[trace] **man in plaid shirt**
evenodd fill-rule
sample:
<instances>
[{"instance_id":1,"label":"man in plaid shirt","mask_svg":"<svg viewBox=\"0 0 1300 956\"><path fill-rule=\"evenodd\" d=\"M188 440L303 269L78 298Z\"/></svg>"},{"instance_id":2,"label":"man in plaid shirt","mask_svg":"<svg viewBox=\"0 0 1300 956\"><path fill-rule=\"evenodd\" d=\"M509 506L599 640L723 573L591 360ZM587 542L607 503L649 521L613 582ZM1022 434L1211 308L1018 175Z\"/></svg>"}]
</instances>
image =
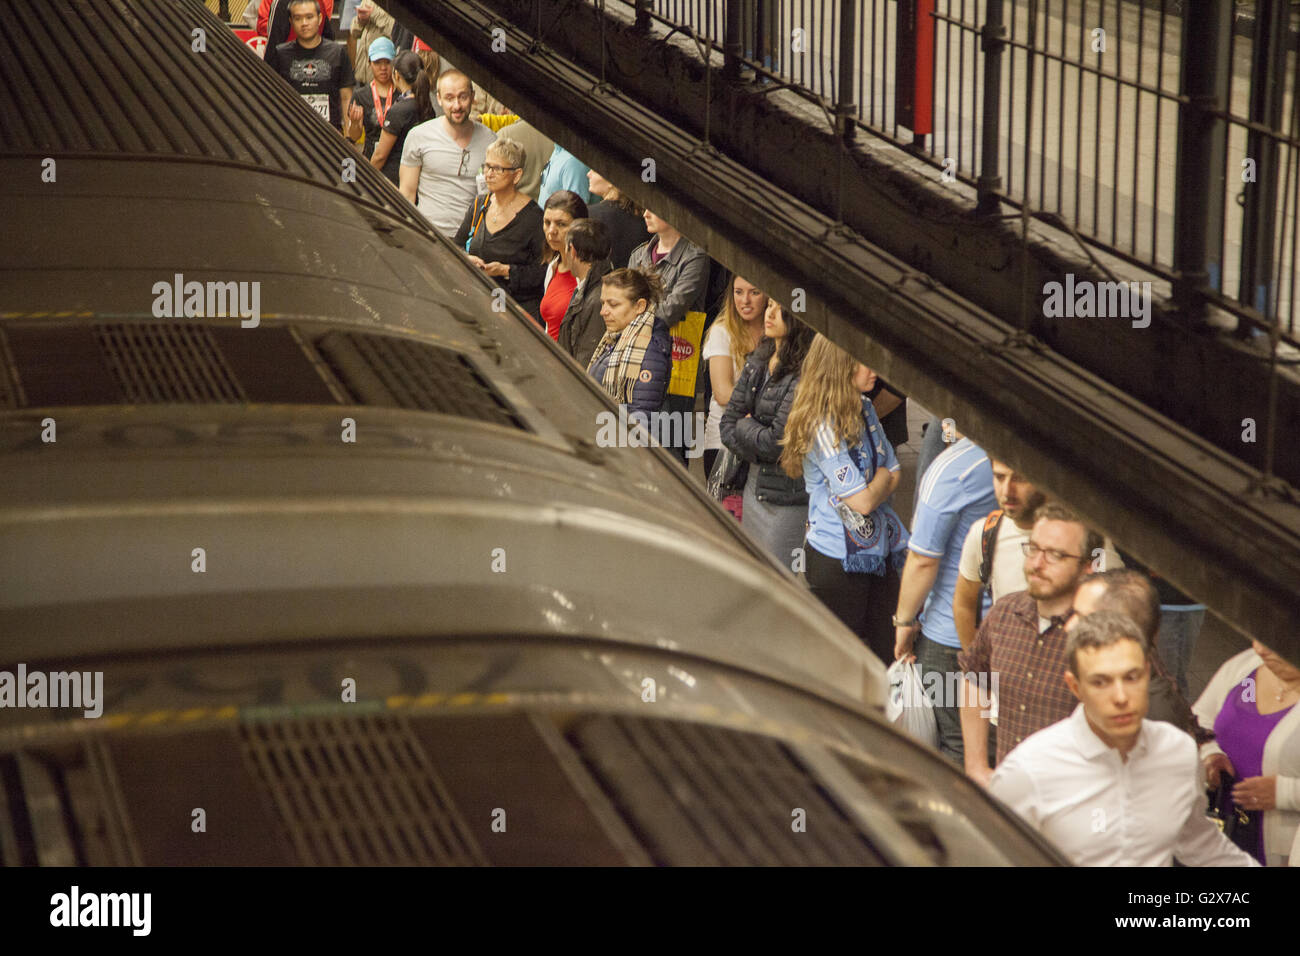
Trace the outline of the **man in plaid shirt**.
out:
<instances>
[{"instance_id":1,"label":"man in plaid shirt","mask_svg":"<svg viewBox=\"0 0 1300 956\"><path fill-rule=\"evenodd\" d=\"M965 672L968 692L960 707L966 773L987 786L994 770L988 766L988 725L977 701L976 687L990 687L990 675L996 675L998 707L997 763L1026 737L1071 715L1077 702L1064 681L1066 636L1065 626L1079 582L1089 573L1094 549L1102 548L1102 536L1088 528L1077 515L1057 503L1047 503L1038 510L1029 540L1024 543L1027 590L1008 595L997 601L978 630L973 645L958 656L959 667Z\"/></svg>"}]
</instances>

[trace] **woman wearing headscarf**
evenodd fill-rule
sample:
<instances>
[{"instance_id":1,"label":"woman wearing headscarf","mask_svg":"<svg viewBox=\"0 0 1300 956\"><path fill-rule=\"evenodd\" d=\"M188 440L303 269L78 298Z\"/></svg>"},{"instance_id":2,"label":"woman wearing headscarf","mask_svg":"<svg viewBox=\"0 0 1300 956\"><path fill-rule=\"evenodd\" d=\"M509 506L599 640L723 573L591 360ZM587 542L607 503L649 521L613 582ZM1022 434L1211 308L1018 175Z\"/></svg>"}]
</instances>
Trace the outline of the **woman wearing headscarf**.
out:
<instances>
[{"instance_id":1,"label":"woman wearing headscarf","mask_svg":"<svg viewBox=\"0 0 1300 956\"><path fill-rule=\"evenodd\" d=\"M866 394L876 385L875 373L821 335L817 335L803 364L802 375L786 425L781 464L788 476L801 476L808 495L808 529L805 552L807 581L814 594L887 664L893 662L894 632L890 624L909 535L887 501L898 481L900 465Z\"/></svg>"}]
</instances>

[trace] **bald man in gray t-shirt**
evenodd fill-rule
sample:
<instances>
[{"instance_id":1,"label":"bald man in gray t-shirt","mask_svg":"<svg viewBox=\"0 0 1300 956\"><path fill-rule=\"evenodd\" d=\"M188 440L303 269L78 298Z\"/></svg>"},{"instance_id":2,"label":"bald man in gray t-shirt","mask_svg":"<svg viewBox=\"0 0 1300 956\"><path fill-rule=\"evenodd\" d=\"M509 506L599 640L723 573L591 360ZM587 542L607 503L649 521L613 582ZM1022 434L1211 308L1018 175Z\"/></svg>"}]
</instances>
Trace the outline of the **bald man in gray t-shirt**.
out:
<instances>
[{"instance_id":1,"label":"bald man in gray t-shirt","mask_svg":"<svg viewBox=\"0 0 1300 956\"><path fill-rule=\"evenodd\" d=\"M478 192L477 177L486 157L487 148L497 137L491 130L468 117L472 102L472 86L466 75L452 69L439 76L438 101L444 115L413 127L408 134L402 154L399 176L401 193L445 236L454 236Z\"/></svg>"}]
</instances>

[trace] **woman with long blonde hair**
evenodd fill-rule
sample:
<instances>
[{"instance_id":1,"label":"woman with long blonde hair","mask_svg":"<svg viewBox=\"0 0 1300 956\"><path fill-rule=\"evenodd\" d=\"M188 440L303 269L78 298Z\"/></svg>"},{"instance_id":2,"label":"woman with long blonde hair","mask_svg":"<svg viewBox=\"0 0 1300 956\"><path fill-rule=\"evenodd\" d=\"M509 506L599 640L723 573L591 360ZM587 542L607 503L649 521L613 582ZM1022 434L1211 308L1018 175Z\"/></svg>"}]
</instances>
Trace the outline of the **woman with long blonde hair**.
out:
<instances>
[{"instance_id":1,"label":"woman with long blonde hair","mask_svg":"<svg viewBox=\"0 0 1300 956\"><path fill-rule=\"evenodd\" d=\"M900 466L872 404L865 394L877 384L874 372L819 334L803 362L802 375L785 427L780 465L792 478L802 474L809 499L809 526L805 544L806 578L812 592L887 664L893 662L894 638L890 615L896 605L900 570L905 558L908 533L887 501L898 481Z\"/></svg>"},{"instance_id":2,"label":"woman with long blonde hair","mask_svg":"<svg viewBox=\"0 0 1300 956\"><path fill-rule=\"evenodd\" d=\"M706 422L703 461L705 475L711 474L715 461L723 446L719 429L722 416L747 358L763 337L763 323L769 297L741 277L733 274L728 287L731 293L726 298L723 308L711 326L700 354L707 367L712 389L709 412Z\"/></svg>"}]
</instances>

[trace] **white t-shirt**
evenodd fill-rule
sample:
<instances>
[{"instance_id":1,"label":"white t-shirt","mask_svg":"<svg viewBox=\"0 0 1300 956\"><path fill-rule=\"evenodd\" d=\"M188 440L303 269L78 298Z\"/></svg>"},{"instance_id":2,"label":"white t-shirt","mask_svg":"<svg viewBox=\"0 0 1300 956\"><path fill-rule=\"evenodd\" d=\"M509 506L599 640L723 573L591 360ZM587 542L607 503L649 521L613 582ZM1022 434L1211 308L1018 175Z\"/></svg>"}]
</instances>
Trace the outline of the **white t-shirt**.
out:
<instances>
[{"instance_id":1,"label":"white t-shirt","mask_svg":"<svg viewBox=\"0 0 1300 956\"><path fill-rule=\"evenodd\" d=\"M1025 590L1027 586L1024 570L1025 558L1021 548L1022 543L1029 539L1030 530L1022 529L1011 519L1004 516L998 530L998 535L993 554L993 571L990 582L993 602L1006 595ZM984 520L982 518L971 525L962 547L959 569L961 576L969 581L978 581Z\"/></svg>"},{"instance_id":2,"label":"white t-shirt","mask_svg":"<svg viewBox=\"0 0 1300 956\"><path fill-rule=\"evenodd\" d=\"M467 150L461 147L444 131L441 118L435 118L412 127L407 136L401 158L401 166L421 168L418 184L418 210L443 236L451 237L455 235L478 192L477 181L480 168L486 160L487 149L496 138L496 134L480 123L474 123L473 135Z\"/></svg>"},{"instance_id":3,"label":"white t-shirt","mask_svg":"<svg viewBox=\"0 0 1300 956\"><path fill-rule=\"evenodd\" d=\"M1022 529L1011 519L1004 516L998 530L998 535L993 554L993 571L990 582L992 601L996 602L1006 595L1026 590L1027 584L1024 571L1025 559L1021 545L1029 539L1030 531ZM978 581L984 518L971 525L962 548L959 569L961 576L969 581ZM1109 538L1104 538L1104 566L1098 569L1116 569L1125 567Z\"/></svg>"},{"instance_id":4,"label":"white t-shirt","mask_svg":"<svg viewBox=\"0 0 1300 956\"><path fill-rule=\"evenodd\" d=\"M711 358L715 356L730 356L731 340L724 321L720 316L712 325L704 343L701 355L707 373ZM709 413L706 423L704 449L722 449L720 436L720 422L724 409L715 398L711 396ZM736 366L733 370L733 382L738 378L742 369Z\"/></svg>"}]
</instances>

